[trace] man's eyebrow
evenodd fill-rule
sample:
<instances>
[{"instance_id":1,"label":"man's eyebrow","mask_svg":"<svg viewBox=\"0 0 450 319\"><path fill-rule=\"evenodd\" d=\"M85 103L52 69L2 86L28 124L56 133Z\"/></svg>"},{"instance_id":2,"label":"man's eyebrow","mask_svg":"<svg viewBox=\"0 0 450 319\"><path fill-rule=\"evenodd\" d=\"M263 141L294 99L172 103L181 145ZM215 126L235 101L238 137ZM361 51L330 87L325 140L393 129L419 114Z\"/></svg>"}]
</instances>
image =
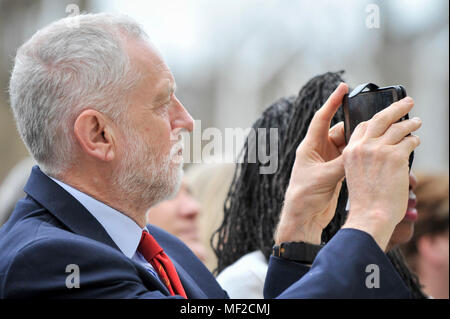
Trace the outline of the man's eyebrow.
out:
<instances>
[{"instance_id":1,"label":"man's eyebrow","mask_svg":"<svg viewBox=\"0 0 450 319\"><path fill-rule=\"evenodd\" d=\"M155 102L156 101L166 100L169 97L175 92L177 87L175 82L172 82L167 88L167 90L161 90L157 95L155 98Z\"/></svg>"},{"instance_id":2,"label":"man's eyebrow","mask_svg":"<svg viewBox=\"0 0 450 319\"><path fill-rule=\"evenodd\" d=\"M174 92L175 94L175 92L177 88L177 86L175 82L173 82L173 83L169 88L169 95L172 95Z\"/></svg>"}]
</instances>

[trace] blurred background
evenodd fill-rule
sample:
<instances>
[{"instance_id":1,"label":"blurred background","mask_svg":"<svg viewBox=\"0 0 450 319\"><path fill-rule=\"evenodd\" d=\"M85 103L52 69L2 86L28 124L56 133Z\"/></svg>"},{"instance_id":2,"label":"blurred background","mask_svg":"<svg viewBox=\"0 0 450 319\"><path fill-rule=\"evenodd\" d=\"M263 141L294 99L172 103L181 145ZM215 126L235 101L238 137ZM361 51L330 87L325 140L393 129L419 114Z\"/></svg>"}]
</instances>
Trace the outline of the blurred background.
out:
<instances>
[{"instance_id":1,"label":"blurred background","mask_svg":"<svg viewBox=\"0 0 450 319\"><path fill-rule=\"evenodd\" d=\"M202 129L209 127L224 128L249 127L262 111L279 97L295 94L306 81L315 75L329 71L346 70L344 77L351 87L364 82L373 82L381 86L403 84L409 95L415 98L416 106L412 115L421 117L424 123L419 133L422 143L417 151L414 166L415 170L448 171L449 151L449 64L449 3L444 0L349 1L253 0L217 0L213 1L199 0L149 0L143 1L125 0L0 0L0 181L27 152L16 131L13 117L8 104L7 85L16 49L40 28L57 19L83 12L98 12L105 11L125 13L140 21L165 58L178 83L178 97L196 120L201 120Z\"/></svg>"}]
</instances>

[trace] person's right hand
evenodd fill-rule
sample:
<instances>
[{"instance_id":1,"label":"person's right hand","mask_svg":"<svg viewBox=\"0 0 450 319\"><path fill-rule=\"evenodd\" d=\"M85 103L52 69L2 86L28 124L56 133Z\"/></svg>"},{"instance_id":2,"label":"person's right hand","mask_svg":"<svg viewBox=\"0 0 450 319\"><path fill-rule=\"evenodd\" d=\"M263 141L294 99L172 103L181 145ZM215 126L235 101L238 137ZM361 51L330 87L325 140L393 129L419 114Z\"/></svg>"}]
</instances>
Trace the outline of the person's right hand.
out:
<instances>
[{"instance_id":1,"label":"person's right hand","mask_svg":"<svg viewBox=\"0 0 450 319\"><path fill-rule=\"evenodd\" d=\"M417 136L408 134L417 130L421 125L421 120L417 118L396 122L412 109L414 102L411 98L406 97L378 113L369 121L360 123L355 129L348 144L343 152L343 159L346 179L349 192L350 210L347 220L342 228L354 228L370 233L382 250L385 250L395 227L401 221L405 214L408 202L409 184L409 157L412 151L421 143Z\"/></svg>"}]
</instances>

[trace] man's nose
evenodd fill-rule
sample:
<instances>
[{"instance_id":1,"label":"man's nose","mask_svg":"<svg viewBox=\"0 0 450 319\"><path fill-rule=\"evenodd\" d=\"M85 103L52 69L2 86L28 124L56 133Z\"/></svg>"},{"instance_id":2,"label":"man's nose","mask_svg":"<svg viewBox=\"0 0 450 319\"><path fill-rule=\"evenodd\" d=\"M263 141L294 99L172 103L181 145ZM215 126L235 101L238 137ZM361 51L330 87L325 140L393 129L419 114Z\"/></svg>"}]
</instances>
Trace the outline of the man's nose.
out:
<instances>
[{"instance_id":1,"label":"man's nose","mask_svg":"<svg viewBox=\"0 0 450 319\"><path fill-rule=\"evenodd\" d=\"M171 123L172 129L184 129L190 132L193 130L194 122L192 117L191 116L179 100L175 97L174 98L175 100L172 114Z\"/></svg>"}]
</instances>

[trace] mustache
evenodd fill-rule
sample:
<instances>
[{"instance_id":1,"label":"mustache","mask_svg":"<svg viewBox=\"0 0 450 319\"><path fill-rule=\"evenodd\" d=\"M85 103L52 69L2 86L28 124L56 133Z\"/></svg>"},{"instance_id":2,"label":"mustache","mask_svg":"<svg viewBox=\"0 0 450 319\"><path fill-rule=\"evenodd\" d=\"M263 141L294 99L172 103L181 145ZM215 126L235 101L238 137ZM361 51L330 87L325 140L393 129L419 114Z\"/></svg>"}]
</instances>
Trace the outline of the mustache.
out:
<instances>
[{"instance_id":1,"label":"mustache","mask_svg":"<svg viewBox=\"0 0 450 319\"><path fill-rule=\"evenodd\" d=\"M179 135L178 138L178 142L177 142L171 146L170 153L170 159L173 163L178 164L183 163L184 159L183 160L184 141L183 136Z\"/></svg>"},{"instance_id":2,"label":"mustache","mask_svg":"<svg viewBox=\"0 0 450 319\"><path fill-rule=\"evenodd\" d=\"M171 156L177 155L179 151L183 152L184 148L184 144L183 141L180 141L173 145L172 146L170 152Z\"/></svg>"}]
</instances>

